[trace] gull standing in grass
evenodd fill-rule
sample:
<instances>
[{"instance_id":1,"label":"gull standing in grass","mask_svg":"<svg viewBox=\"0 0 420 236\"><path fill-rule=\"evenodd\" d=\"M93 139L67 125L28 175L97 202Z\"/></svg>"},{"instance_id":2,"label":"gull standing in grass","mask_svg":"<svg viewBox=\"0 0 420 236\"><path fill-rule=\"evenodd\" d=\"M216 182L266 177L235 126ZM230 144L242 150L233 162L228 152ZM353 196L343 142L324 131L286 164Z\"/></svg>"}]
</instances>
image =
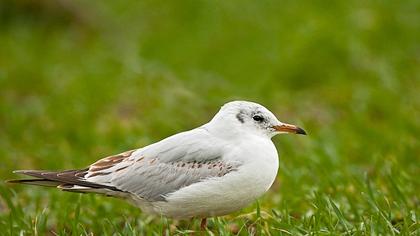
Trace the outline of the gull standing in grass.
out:
<instances>
[{"instance_id":1,"label":"gull standing in grass","mask_svg":"<svg viewBox=\"0 0 420 236\"><path fill-rule=\"evenodd\" d=\"M85 193L98 193L125 199L137 206L145 212L181 219L197 217L202 218L201 225L203 230L206 226L206 217L225 215L241 209L253 202L270 188L276 177L278 169L278 152L270 139L277 134L284 133L306 134L304 130L296 126L280 122L268 109L256 103L244 101L235 101L225 104L210 122L192 130L176 134L160 141L144 147L101 159L84 169L60 171L28 170L19 170L14 172L35 178L14 180L8 182L56 187L65 191Z\"/></svg>"}]
</instances>

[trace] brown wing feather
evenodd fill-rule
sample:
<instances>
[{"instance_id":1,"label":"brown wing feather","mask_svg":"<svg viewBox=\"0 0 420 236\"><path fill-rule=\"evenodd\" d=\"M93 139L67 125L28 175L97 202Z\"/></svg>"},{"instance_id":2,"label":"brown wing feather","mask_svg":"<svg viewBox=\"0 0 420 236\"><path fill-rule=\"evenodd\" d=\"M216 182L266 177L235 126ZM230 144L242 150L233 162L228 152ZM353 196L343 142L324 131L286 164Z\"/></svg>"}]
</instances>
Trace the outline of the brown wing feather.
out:
<instances>
[{"instance_id":1,"label":"brown wing feather","mask_svg":"<svg viewBox=\"0 0 420 236\"><path fill-rule=\"evenodd\" d=\"M99 160L92 164L88 169L91 175L92 174L96 175L94 174L100 175L102 170L105 170L110 168L124 161L125 159L130 157L132 153L136 151L137 150L131 150L116 155L110 156L107 157Z\"/></svg>"},{"instance_id":2,"label":"brown wing feather","mask_svg":"<svg viewBox=\"0 0 420 236\"><path fill-rule=\"evenodd\" d=\"M132 153L136 151L137 150L131 150L115 155L106 157L97 161L88 167L87 171L88 175L84 177L92 177L100 175L106 175L110 173L110 172L105 170L110 169L118 164L131 157ZM122 167L117 170L122 170Z\"/></svg>"}]
</instances>

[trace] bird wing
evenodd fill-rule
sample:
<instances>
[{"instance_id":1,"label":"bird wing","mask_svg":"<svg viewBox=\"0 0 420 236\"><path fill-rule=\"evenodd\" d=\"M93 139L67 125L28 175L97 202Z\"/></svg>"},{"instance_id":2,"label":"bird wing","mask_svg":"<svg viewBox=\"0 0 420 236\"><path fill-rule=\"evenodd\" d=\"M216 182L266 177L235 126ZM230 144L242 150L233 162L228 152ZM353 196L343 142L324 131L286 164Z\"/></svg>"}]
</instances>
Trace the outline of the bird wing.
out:
<instances>
[{"instance_id":1,"label":"bird wing","mask_svg":"<svg viewBox=\"0 0 420 236\"><path fill-rule=\"evenodd\" d=\"M167 194L171 193L179 189L204 180L210 178L215 178L223 176L236 169L241 163L234 161L229 161L224 158L226 150L233 148L228 147L226 143L213 136L204 128L199 128L193 130L177 134L161 141L143 148L126 152L99 160L90 166L84 178L88 182L103 185L133 194L149 201L164 201Z\"/></svg>"}]
</instances>

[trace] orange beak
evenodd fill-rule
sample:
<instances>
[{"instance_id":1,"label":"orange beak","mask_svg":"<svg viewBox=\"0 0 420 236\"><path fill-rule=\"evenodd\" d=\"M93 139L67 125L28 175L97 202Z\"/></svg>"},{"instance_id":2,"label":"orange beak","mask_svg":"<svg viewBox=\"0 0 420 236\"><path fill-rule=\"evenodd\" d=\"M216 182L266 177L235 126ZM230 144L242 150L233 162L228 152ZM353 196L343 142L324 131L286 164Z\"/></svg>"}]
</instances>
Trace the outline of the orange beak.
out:
<instances>
[{"instance_id":1,"label":"orange beak","mask_svg":"<svg viewBox=\"0 0 420 236\"><path fill-rule=\"evenodd\" d=\"M306 132L301 128L294 125L283 123L284 124L274 126L271 128L273 128L277 131L281 132L290 133L306 135Z\"/></svg>"}]
</instances>

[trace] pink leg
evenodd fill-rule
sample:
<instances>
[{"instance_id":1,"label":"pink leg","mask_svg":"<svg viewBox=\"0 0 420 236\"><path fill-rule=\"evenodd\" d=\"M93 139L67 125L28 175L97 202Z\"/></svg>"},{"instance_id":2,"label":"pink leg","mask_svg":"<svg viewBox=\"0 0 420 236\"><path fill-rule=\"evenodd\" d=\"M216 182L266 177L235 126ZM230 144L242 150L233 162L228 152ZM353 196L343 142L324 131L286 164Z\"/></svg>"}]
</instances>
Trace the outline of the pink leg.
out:
<instances>
[{"instance_id":1,"label":"pink leg","mask_svg":"<svg viewBox=\"0 0 420 236\"><path fill-rule=\"evenodd\" d=\"M205 231L207 228L207 218L203 218L201 221L200 227L202 231Z\"/></svg>"}]
</instances>

